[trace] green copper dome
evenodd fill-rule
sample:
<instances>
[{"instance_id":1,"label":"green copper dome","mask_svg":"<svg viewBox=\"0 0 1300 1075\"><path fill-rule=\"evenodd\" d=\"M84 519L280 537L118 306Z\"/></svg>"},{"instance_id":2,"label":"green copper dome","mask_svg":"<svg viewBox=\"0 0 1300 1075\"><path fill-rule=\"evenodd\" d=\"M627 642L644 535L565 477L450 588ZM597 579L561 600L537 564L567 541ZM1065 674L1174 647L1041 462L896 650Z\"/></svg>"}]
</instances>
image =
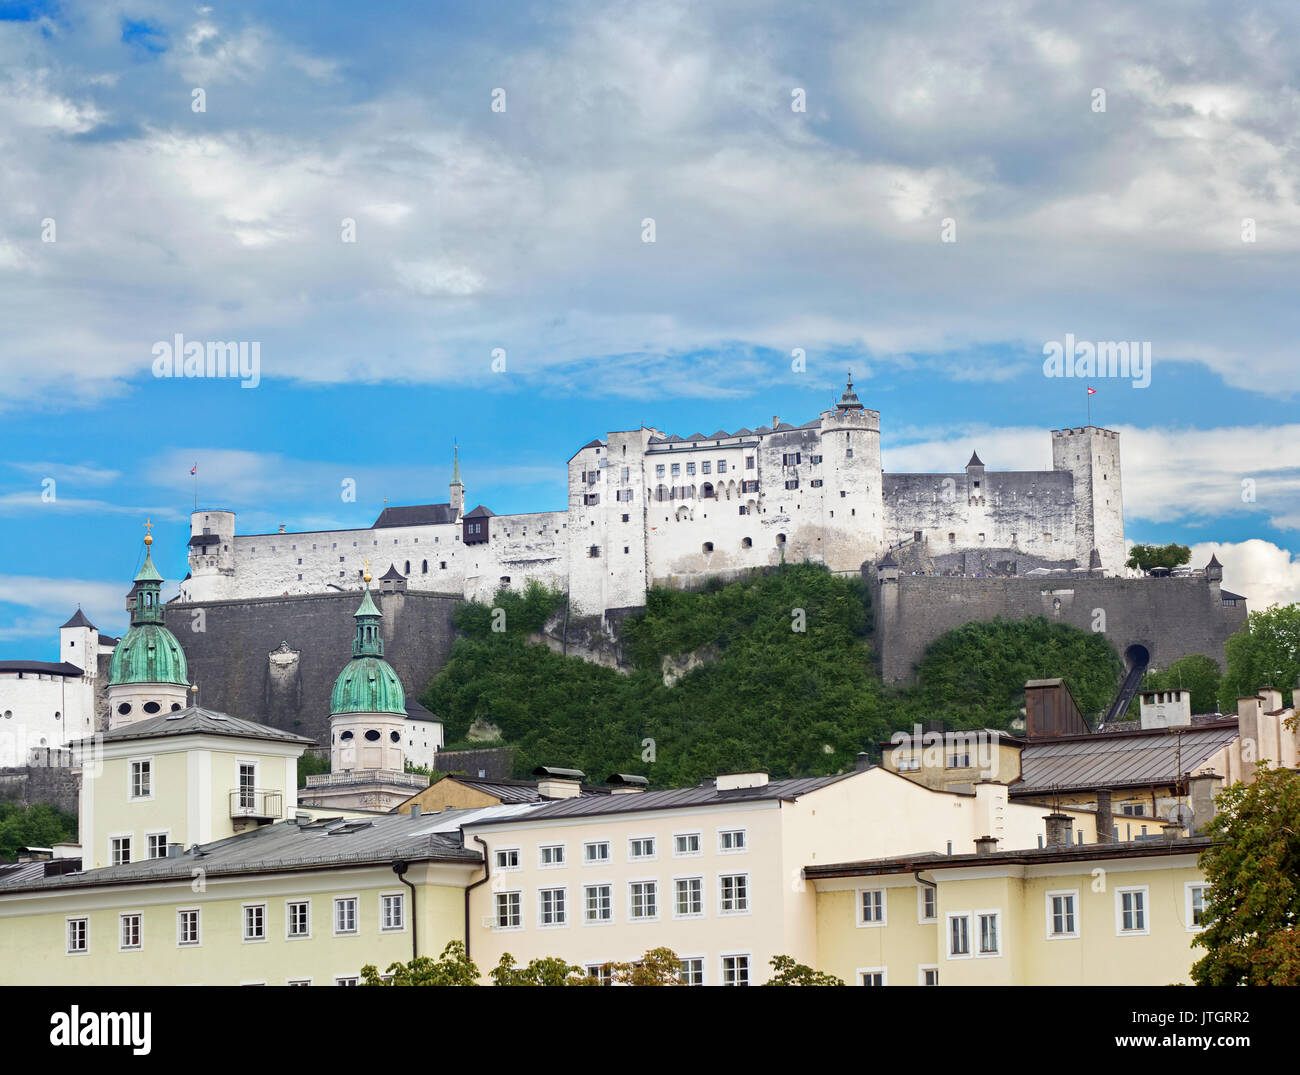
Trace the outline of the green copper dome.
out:
<instances>
[{"instance_id":1,"label":"green copper dome","mask_svg":"<svg viewBox=\"0 0 1300 1075\"><path fill-rule=\"evenodd\" d=\"M109 684L154 683L188 685L187 664L184 652L174 635L163 625L163 612L160 601L161 577L147 550L145 560L135 579L130 602L131 626L125 637L115 646L110 663Z\"/></svg>"},{"instance_id":2,"label":"green copper dome","mask_svg":"<svg viewBox=\"0 0 1300 1075\"><path fill-rule=\"evenodd\" d=\"M405 714L404 690L398 676L383 657L383 644L378 625L382 615L374 603L367 585L361 604L354 616L357 626L353 644L353 657L337 677L331 696L330 714L355 713L384 713Z\"/></svg>"}]
</instances>

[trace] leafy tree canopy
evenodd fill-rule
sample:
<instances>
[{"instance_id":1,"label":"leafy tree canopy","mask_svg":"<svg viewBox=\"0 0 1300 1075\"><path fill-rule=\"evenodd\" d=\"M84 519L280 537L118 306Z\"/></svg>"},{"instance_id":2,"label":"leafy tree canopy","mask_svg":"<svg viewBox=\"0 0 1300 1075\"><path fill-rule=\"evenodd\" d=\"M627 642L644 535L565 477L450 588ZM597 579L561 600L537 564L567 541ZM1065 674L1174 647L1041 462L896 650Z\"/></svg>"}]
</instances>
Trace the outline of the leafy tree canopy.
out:
<instances>
[{"instance_id":1,"label":"leafy tree canopy","mask_svg":"<svg viewBox=\"0 0 1300 1075\"><path fill-rule=\"evenodd\" d=\"M791 956L779 955L770 960L774 972L765 985L772 986L845 986L845 982L837 976L815 970L805 965L797 963Z\"/></svg>"},{"instance_id":2,"label":"leafy tree canopy","mask_svg":"<svg viewBox=\"0 0 1300 1075\"><path fill-rule=\"evenodd\" d=\"M1222 673L1218 664L1213 658L1199 654L1193 654L1176 660L1163 670L1149 671L1144 677L1141 687L1142 691L1187 689L1191 692L1191 712L1200 714L1219 712L1219 697Z\"/></svg>"},{"instance_id":3,"label":"leafy tree canopy","mask_svg":"<svg viewBox=\"0 0 1300 1075\"><path fill-rule=\"evenodd\" d=\"M1161 546L1142 544L1136 544L1131 547L1126 567L1147 571L1159 567L1171 569L1184 565L1189 561L1191 552L1188 546L1172 543Z\"/></svg>"},{"instance_id":4,"label":"leafy tree canopy","mask_svg":"<svg viewBox=\"0 0 1300 1075\"><path fill-rule=\"evenodd\" d=\"M1205 906L1206 924L1192 942L1207 951L1192 968L1193 981L1201 985L1300 985L1300 771L1272 768L1261 762L1252 784L1236 783L1225 788L1216 799L1217 812L1207 831L1220 842L1201 854L1200 865L1210 886Z\"/></svg>"},{"instance_id":5,"label":"leafy tree canopy","mask_svg":"<svg viewBox=\"0 0 1300 1075\"><path fill-rule=\"evenodd\" d=\"M1273 686L1287 695L1300 679L1300 603L1283 606L1275 605L1265 610L1250 613L1246 625L1229 639L1225 646L1227 670L1223 676L1219 690L1220 711L1226 713L1236 712L1236 698L1253 696L1262 687Z\"/></svg>"},{"instance_id":6,"label":"leafy tree canopy","mask_svg":"<svg viewBox=\"0 0 1300 1075\"><path fill-rule=\"evenodd\" d=\"M14 861L19 847L51 847L56 843L75 841L77 837L77 816L45 803L38 803L29 806L11 802L0 802L0 861Z\"/></svg>"}]
</instances>

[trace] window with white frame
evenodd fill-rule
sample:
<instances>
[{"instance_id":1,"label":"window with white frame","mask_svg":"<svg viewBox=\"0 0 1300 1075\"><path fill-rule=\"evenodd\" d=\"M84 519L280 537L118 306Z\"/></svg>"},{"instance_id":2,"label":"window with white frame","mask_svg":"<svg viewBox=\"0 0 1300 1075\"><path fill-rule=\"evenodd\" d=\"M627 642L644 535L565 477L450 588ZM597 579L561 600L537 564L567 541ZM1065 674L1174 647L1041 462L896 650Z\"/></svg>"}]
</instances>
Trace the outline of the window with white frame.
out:
<instances>
[{"instance_id":1,"label":"window with white frame","mask_svg":"<svg viewBox=\"0 0 1300 1075\"><path fill-rule=\"evenodd\" d=\"M921 758L919 752L899 750L895 752L894 757L897 772L909 772L921 770Z\"/></svg>"},{"instance_id":2,"label":"window with white frame","mask_svg":"<svg viewBox=\"0 0 1300 1075\"><path fill-rule=\"evenodd\" d=\"M255 904L244 904L243 909L243 940L247 942L267 940L266 925L266 904L262 903Z\"/></svg>"},{"instance_id":3,"label":"window with white frame","mask_svg":"<svg viewBox=\"0 0 1300 1075\"><path fill-rule=\"evenodd\" d=\"M119 915L119 950L139 950L142 946L141 913L125 913Z\"/></svg>"},{"instance_id":4,"label":"window with white frame","mask_svg":"<svg viewBox=\"0 0 1300 1075\"><path fill-rule=\"evenodd\" d=\"M390 932L405 930L404 900L404 893L381 895L380 915L381 931Z\"/></svg>"},{"instance_id":5,"label":"window with white frame","mask_svg":"<svg viewBox=\"0 0 1300 1075\"><path fill-rule=\"evenodd\" d=\"M607 964L587 964L584 968L588 977L596 979L600 985L605 986L613 985L613 974L612 967Z\"/></svg>"},{"instance_id":6,"label":"window with white frame","mask_svg":"<svg viewBox=\"0 0 1300 1075\"><path fill-rule=\"evenodd\" d=\"M311 986L313 980L309 978L304 978L302 979L288 979L286 982L286 986L297 987L304 987Z\"/></svg>"},{"instance_id":7,"label":"window with white frame","mask_svg":"<svg viewBox=\"0 0 1300 1075\"><path fill-rule=\"evenodd\" d=\"M1069 891L1050 891L1046 894L1047 934L1048 938L1072 938L1078 936L1077 901L1077 890Z\"/></svg>"},{"instance_id":8,"label":"window with white frame","mask_svg":"<svg viewBox=\"0 0 1300 1075\"><path fill-rule=\"evenodd\" d=\"M1198 882L1188 882L1186 886L1186 914L1185 919L1188 931L1197 931L1203 928L1207 922L1206 905L1208 890L1208 885Z\"/></svg>"},{"instance_id":9,"label":"window with white frame","mask_svg":"<svg viewBox=\"0 0 1300 1075\"><path fill-rule=\"evenodd\" d=\"M981 912L976 915L978 930L978 946L977 955L982 956L995 956L1000 955L1000 912Z\"/></svg>"},{"instance_id":10,"label":"window with white frame","mask_svg":"<svg viewBox=\"0 0 1300 1075\"><path fill-rule=\"evenodd\" d=\"M296 900L286 902L286 936L291 939L309 937L311 932L310 900Z\"/></svg>"},{"instance_id":11,"label":"window with white frame","mask_svg":"<svg viewBox=\"0 0 1300 1075\"><path fill-rule=\"evenodd\" d=\"M130 762L130 796L131 800L148 799L152 797L152 759L135 759Z\"/></svg>"},{"instance_id":12,"label":"window with white frame","mask_svg":"<svg viewBox=\"0 0 1300 1075\"><path fill-rule=\"evenodd\" d=\"M727 986L749 986L749 955L725 955L721 957L722 985Z\"/></svg>"},{"instance_id":13,"label":"window with white frame","mask_svg":"<svg viewBox=\"0 0 1300 1075\"><path fill-rule=\"evenodd\" d=\"M1126 888L1117 888L1116 896L1117 933L1122 935L1145 934L1149 932L1147 920L1147 886Z\"/></svg>"},{"instance_id":14,"label":"window with white frame","mask_svg":"<svg viewBox=\"0 0 1300 1075\"><path fill-rule=\"evenodd\" d=\"M919 974L919 979L918 984L922 986L937 986L939 983L939 972L937 966L922 966L918 968Z\"/></svg>"},{"instance_id":15,"label":"window with white frame","mask_svg":"<svg viewBox=\"0 0 1300 1075\"><path fill-rule=\"evenodd\" d=\"M566 865L565 844L554 844L539 846L539 868L557 868Z\"/></svg>"},{"instance_id":16,"label":"window with white frame","mask_svg":"<svg viewBox=\"0 0 1300 1075\"><path fill-rule=\"evenodd\" d=\"M703 877L691 877L689 878L677 878L674 882L674 918L700 917L704 914L703 897Z\"/></svg>"},{"instance_id":17,"label":"window with white frame","mask_svg":"<svg viewBox=\"0 0 1300 1075\"><path fill-rule=\"evenodd\" d=\"M565 887L539 889L539 912L538 925L542 927L562 926L567 924L567 897Z\"/></svg>"},{"instance_id":18,"label":"window with white frame","mask_svg":"<svg viewBox=\"0 0 1300 1075\"><path fill-rule=\"evenodd\" d=\"M521 869L520 856L520 848L511 848L497 849L494 854L495 866L498 871L512 871Z\"/></svg>"},{"instance_id":19,"label":"window with white frame","mask_svg":"<svg viewBox=\"0 0 1300 1075\"><path fill-rule=\"evenodd\" d=\"M584 886L584 921L588 923L606 923L612 921L612 886L605 884Z\"/></svg>"},{"instance_id":20,"label":"window with white frame","mask_svg":"<svg viewBox=\"0 0 1300 1075\"><path fill-rule=\"evenodd\" d=\"M629 883L629 919L634 920L654 919L658 917L657 889L657 881L637 881Z\"/></svg>"},{"instance_id":21,"label":"window with white frame","mask_svg":"<svg viewBox=\"0 0 1300 1075\"><path fill-rule=\"evenodd\" d=\"M923 922L935 921L937 917L937 889L932 885L920 885L918 889L918 921Z\"/></svg>"},{"instance_id":22,"label":"window with white frame","mask_svg":"<svg viewBox=\"0 0 1300 1075\"><path fill-rule=\"evenodd\" d=\"M886 924L886 901L884 889L873 889L860 891L859 907L860 911L859 924L869 926Z\"/></svg>"},{"instance_id":23,"label":"window with white frame","mask_svg":"<svg viewBox=\"0 0 1300 1075\"><path fill-rule=\"evenodd\" d=\"M748 894L748 874L734 874L719 876L719 899L720 913L725 914L745 913L749 911Z\"/></svg>"},{"instance_id":24,"label":"window with white frame","mask_svg":"<svg viewBox=\"0 0 1300 1075\"><path fill-rule=\"evenodd\" d=\"M867 968L859 971L859 978L861 986L872 987L883 987L886 983L886 968Z\"/></svg>"},{"instance_id":25,"label":"window with white frame","mask_svg":"<svg viewBox=\"0 0 1300 1075\"><path fill-rule=\"evenodd\" d=\"M718 849L720 853L737 853L747 850L746 829L734 829L732 830L721 830L718 834Z\"/></svg>"},{"instance_id":26,"label":"window with white frame","mask_svg":"<svg viewBox=\"0 0 1300 1075\"><path fill-rule=\"evenodd\" d=\"M147 858L152 859L166 858L167 852L168 832L158 833L146 833Z\"/></svg>"},{"instance_id":27,"label":"window with white frame","mask_svg":"<svg viewBox=\"0 0 1300 1075\"><path fill-rule=\"evenodd\" d=\"M611 857L610 850L610 845L608 841L592 841L584 844L584 864L597 864L609 862Z\"/></svg>"},{"instance_id":28,"label":"window with white frame","mask_svg":"<svg viewBox=\"0 0 1300 1075\"><path fill-rule=\"evenodd\" d=\"M968 914L948 914L948 952L949 958L959 958L971 956L970 941L970 919Z\"/></svg>"},{"instance_id":29,"label":"window with white frame","mask_svg":"<svg viewBox=\"0 0 1300 1075\"><path fill-rule=\"evenodd\" d=\"M354 987L359 986L359 978L355 976L342 976L334 978L335 986Z\"/></svg>"},{"instance_id":30,"label":"window with white frame","mask_svg":"<svg viewBox=\"0 0 1300 1075\"><path fill-rule=\"evenodd\" d=\"M704 982L704 959L700 957L685 957L680 960L679 980L682 985L693 986L702 986Z\"/></svg>"},{"instance_id":31,"label":"window with white frame","mask_svg":"<svg viewBox=\"0 0 1300 1075\"><path fill-rule=\"evenodd\" d=\"M650 860L656 858L656 845L654 836L630 837L628 844L628 854L630 860Z\"/></svg>"},{"instance_id":32,"label":"window with white frame","mask_svg":"<svg viewBox=\"0 0 1300 1075\"><path fill-rule=\"evenodd\" d=\"M495 923L497 930L516 929L522 928L522 893L518 891L496 893L495 901L496 912Z\"/></svg>"},{"instance_id":33,"label":"window with white frame","mask_svg":"<svg viewBox=\"0 0 1300 1075\"><path fill-rule=\"evenodd\" d=\"M177 910L177 946L198 946L200 942L200 910L196 908Z\"/></svg>"},{"instance_id":34,"label":"window with white frame","mask_svg":"<svg viewBox=\"0 0 1300 1075\"><path fill-rule=\"evenodd\" d=\"M131 862L131 846L132 838L128 836L119 836L110 838L110 865L123 865Z\"/></svg>"},{"instance_id":35,"label":"window with white frame","mask_svg":"<svg viewBox=\"0 0 1300 1075\"><path fill-rule=\"evenodd\" d=\"M358 930L358 924L357 909L358 901L356 897L335 897L334 902L334 935L341 935L356 934Z\"/></svg>"},{"instance_id":36,"label":"window with white frame","mask_svg":"<svg viewBox=\"0 0 1300 1075\"><path fill-rule=\"evenodd\" d=\"M680 833L674 836L674 857L693 857L701 854L701 833Z\"/></svg>"},{"instance_id":37,"label":"window with white frame","mask_svg":"<svg viewBox=\"0 0 1300 1075\"><path fill-rule=\"evenodd\" d=\"M67 918L67 954L82 954L88 952L89 923L86 917Z\"/></svg>"}]
</instances>

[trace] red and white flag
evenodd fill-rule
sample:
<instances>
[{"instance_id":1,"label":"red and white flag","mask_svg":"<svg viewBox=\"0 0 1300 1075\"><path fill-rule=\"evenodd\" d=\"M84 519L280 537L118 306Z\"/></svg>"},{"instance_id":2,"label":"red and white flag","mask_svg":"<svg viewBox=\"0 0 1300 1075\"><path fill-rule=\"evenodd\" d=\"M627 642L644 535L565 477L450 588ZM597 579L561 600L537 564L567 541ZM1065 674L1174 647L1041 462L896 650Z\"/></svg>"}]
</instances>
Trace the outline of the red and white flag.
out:
<instances>
[{"instance_id":1,"label":"red and white flag","mask_svg":"<svg viewBox=\"0 0 1300 1075\"><path fill-rule=\"evenodd\" d=\"M197 464L196 462L190 471L191 475L196 475L197 469Z\"/></svg>"},{"instance_id":2,"label":"red and white flag","mask_svg":"<svg viewBox=\"0 0 1300 1075\"><path fill-rule=\"evenodd\" d=\"M1097 394L1097 390L1091 387L1087 387L1087 393L1089 396Z\"/></svg>"}]
</instances>

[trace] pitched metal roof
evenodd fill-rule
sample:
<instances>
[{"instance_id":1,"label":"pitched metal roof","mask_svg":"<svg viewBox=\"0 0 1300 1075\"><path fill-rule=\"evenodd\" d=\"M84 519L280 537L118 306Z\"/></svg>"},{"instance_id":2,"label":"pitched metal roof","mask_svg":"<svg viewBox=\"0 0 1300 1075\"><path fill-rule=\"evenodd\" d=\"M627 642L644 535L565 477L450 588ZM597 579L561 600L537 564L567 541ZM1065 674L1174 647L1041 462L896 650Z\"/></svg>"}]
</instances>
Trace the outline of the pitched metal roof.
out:
<instances>
[{"instance_id":1,"label":"pitched metal roof","mask_svg":"<svg viewBox=\"0 0 1300 1075\"><path fill-rule=\"evenodd\" d=\"M1021 752L1021 780L1010 788L1011 795L1165 783L1174 783L1238 737L1237 721L1233 719L1209 725L1165 729L1127 730L1109 733L1030 740Z\"/></svg>"},{"instance_id":2,"label":"pitched metal roof","mask_svg":"<svg viewBox=\"0 0 1300 1075\"><path fill-rule=\"evenodd\" d=\"M210 877L372 864L397 860L461 862L473 865L482 861L480 852L462 847L459 836L440 832L452 818L440 814L441 822L426 815L387 814L363 818L322 818L303 826L291 821L272 824L205 845L176 857L146 860L43 879L24 878L8 884L0 878L0 896L15 891L157 881L189 880L196 865Z\"/></svg>"},{"instance_id":3,"label":"pitched metal roof","mask_svg":"<svg viewBox=\"0 0 1300 1075\"><path fill-rule=\"evenodd\" d=\"M591 815L597 815L725 805L741 802L790 800L855 775L857 771L831 776L800 778L772 781L762 786L719 791L712 781L694 787L616 795L595 795L552 801L528 814L528 820Z\"/></svg>"},{"instance_id":4,"label":"pitched metal roof","mask_svg":"<svg viewBox=\"0 0 1300 1075\"><path fill-rule=\"evenodd\" d=\"M440 719L419 702L408 697L405 702L404 708L408 719L413 721L436 722L441 723Z\"/></svg>"},{"instance_id":5,"label":"pitched metal roof","mask_svg":"<svg viewBox=\"0 0 1300 1075\"><path fill-rule=\"evenodd\" d=\"M109 742L170 736L200 734L296 743L306 746L314 745L315 741L302 736L266 725L195 706L157 716L102 733L102 741Z\"/></svg>"},{"instance_id":6,"label":"pitched metal roof","mask_svg":"<svg viewBox=\"0 0 1300 1075\"><path fill-rule=\"evenodd\" d=\"M480 505L475 508L466 514L465 518L486 517L495 517L495 513L483 505Z\"/></svg>"},{"instance_id":7,"label":"pitched metal roof","mask_svg":"<svg viewBox=\"0 0 1300 1075\"><path fill-rule=\"evenodd\" d=\"M85 627L95 629L93 624L87 618L82 610L79 606L76 612L61 628L80 627Z\"/></svg>"},{"instance_id":8,"label":"pitched metal roof","mask_svg":"<svg viewBox=\"0 0 1300 1075\"><path fill-rule=\"evenodd\" d=\"M396 569L395 564L390 563L390 567L384 575L380 576L380 581L387 580L401 580L407 577Z\"/></svg>"},{"instance_id":9,"label":"pitched metal roof","mask_svg":"<svg viewBox=\"0 0 1300 1075\"><path fill-rule=\"evenodd\" d=\"M407 526L454 523L457 515L448 503L435 504L385 507L373 525L372 529Z\"/></svg>"}]
</instances>

